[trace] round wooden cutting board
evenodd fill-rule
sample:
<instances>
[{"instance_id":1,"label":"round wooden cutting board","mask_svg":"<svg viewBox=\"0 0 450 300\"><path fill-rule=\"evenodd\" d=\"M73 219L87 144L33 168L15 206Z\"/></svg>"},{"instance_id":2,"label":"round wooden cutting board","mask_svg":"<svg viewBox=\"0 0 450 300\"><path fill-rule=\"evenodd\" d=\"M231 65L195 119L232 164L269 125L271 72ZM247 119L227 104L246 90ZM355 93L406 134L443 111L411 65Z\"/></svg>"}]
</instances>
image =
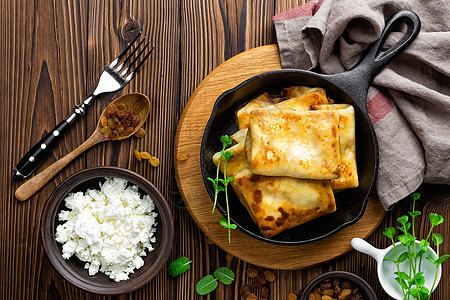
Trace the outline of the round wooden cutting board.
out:
<instances>
[{"instance_id":1,"label":"round wooden cutting board","mask_svg":"<svg viewBox=\"0 0 450 300\"><path fill-rule=\"evenodd\" d=\"M300 246L284 246L269 244L255 239L237 230L231 230L231 244L228 243L228 231L221 226L218 221L221 216L219 212L212 213L212 202L203 183L200 164L200 150L203 133L211 113L215 101L223 92L236 86L247 79L261 73L282 68L277 45L268 45L246 51L228 60L219 66L206 77L197 88L188 102L180 119L175 139L174 156L174 161L177 183L185 204L194 220L204 233L220 247L227 252L247 262L267 268L288 270L307 268L333 259L348 252L352 249L350 242L352 238L359 237L364 239L370 235L381 222L386 213L375 195L370 198L364 216L355 224L344 229L332 236L316 243ZM178 161L176 157L178 153L187 153L190 157L184 161Z\"/></svg>"}]
</instances>

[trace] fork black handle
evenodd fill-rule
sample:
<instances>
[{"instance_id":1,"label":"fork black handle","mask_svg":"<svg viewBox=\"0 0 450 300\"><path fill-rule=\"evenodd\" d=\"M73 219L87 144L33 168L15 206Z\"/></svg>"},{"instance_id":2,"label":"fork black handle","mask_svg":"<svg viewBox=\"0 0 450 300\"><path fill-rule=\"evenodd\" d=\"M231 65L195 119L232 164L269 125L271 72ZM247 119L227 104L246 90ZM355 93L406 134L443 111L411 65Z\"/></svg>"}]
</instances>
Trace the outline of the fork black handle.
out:
<instances>
[{"instance_id":1,"label":"fork black handle","mask_svg":"<svg viewBox=\"0 0 450 300\"><path fill-rule=\"evenodd\" d=\"M95 96L91 94L83 100L82 104L75 106L71 115L70 115L60 123L29 150L16 166L13 171L12 176L12 181L21 181L30 175L45 159L50 153L61 137L67 130L79 117L83 116L87 107L94 100Z\"/></svg>"}]
</instances>

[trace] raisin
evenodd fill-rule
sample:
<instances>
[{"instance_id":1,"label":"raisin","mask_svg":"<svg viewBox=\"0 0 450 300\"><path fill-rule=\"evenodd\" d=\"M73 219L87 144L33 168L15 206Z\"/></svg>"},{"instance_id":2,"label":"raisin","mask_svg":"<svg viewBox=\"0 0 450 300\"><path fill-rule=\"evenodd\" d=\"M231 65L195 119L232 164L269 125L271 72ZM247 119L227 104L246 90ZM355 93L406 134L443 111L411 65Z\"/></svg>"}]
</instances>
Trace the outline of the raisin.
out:
<instances>
[{"instance_id":1,"label":"raisin","mask_svg":"<svg viewBox=\"0 0 450 300\"><path fill-rule=\"evenodd\" d=\"M338 299L346 299L351 293L351 289L343 289L341 293L338 295Z\"/></svg>"},{"instance_id":2,"label":"raisin","mask_svg":"<svg viewBox=\"0 0 450 300\"><path fill-rule=\"evenodd\" d=\"M115 130L113 130L110 134L112 140L117 140L119 137L119 135L117 131Z\"/></svg>"},{"instance_id":3,"label":"raisin","mask_svg":"<svg viewBox=\"0 0 450 300\"><path fill-rule=\"evenodd\" d=\"M140 118L139 114L132 114L130 117L131 123L133 127L134 127L138 126L140 122Z\"/></svg>"},{"instance_id":4,"label":"raisin","mask_svg":"<svg viewBox=\"0 0 450 300\"><path fill-rule=\"evenodd\" d=\"M145 151L142 151L140 154L142 159L149 159L153 156L149 155L151 154Z\"/></svg>"},{"instance_id":5,"label":"raisin","mask_svg":"<svg viewBox=\"0 0 450 300\"><path fill-rule=\"evenodd\" d=\"M118 124L116 127L116 131L120 134L124 131L124 126L122 124Z\"/></svg>"},{"instance_id":6,"label":"raisin","mask_svg":"<svg viewBox=\"0 0 450 300\"><path fill-rule=\"evenodd\" d=\"M141 137L145 136L146 132L143 128L140 128L135 134L135 136L140 138Z\"/></svg>"},{"instance_id":7,"label":"raisin","mask_svg":"<svg viewBox=\"0 0 450 300\"><path fill-rule=\"evenodd\" d=\"M246 296L245 300L257 300L258 298L255 294L251 293L247 296Z\"/></svg>"},{"instance_id":8,"label":"raisin","mask_svg":"<svg viewBox=\"0 0 450 300\"><path fill-rule=\"evenodd\" d=\"M100 118L100 123L102 127L106 126L107 124L108 118L104 115L103 114Z\"/></svg>"},{"instance_id":9,"label":"raisin","mask_svg":"<svg viewBox=\"0 0 450 300\"><path fill-rule=\"evenodd\" d=\"M263 286L260 291L260 296L264 298L267 298L269 294L269 291L267 287Z\"/></svg>"},{"instance_id":10,"label":"raisin","mask_svg":"<svg viewBox=\"0 0 450 300\"><path fill-rule=\"evenodd\" d=\"M158 167L160 165L160 161L157 157L153 157L153 155L149 160L150 164L154 167Z\"/></svg>"},{"instance_id":11,"label":"raisin","mask_svg":"<svg viewBox=\"0 0 450 300\"><path fill-rule=\"evenodd\" d=\"M107 121L107 125L112 129L115 129L116 128L116 124L115 124L113 119L111 118L110 117Z\"/></svg>"},{"instance_id":12,"label":"raisin","mask_svg":"<svg viewBox=\"0 0 450 300\"><path fill-rule=\"evenodd\" d=\"M308 296L308 300L321 300L321 295L317 293L313 292L314 293L310 293Z\"/></svg>"},{"instance_id":13,"label":"raisin","mask_svg":"<svg viewBox=\"0 0 450 300\"><path fill-rule=\"evenodd\" d=\"M264 276L267 281L271 282L275 281L276 277L274 273L270 271L269 272L268 270L264 272Z\"/></svg>"},{"instance_id":14,"label":"raisin","mask_svg":"<svg viewBox=\"0 0 450 300\"><path fill-rule=\"evenodd\" d=\"M289 293L287 296L287 300L297 300L297 295L296 295L293 293Z\"/></svg>"},{"instance_id":15,"label":"raisin","mask_svg":"<svg viewBox=\"0 0 450 300\"><path fill-rule=\"evenodd\" d=\"M338 286L340 283L340 279L338 278L333 278L332 282L333 280L333 286Z\"/></svg>"},{"instance_id":16,"label":"raisin","mask_svg":"<svg viewBox=\"0 0 450 300\"><path fill-rule=\"evenodd\" d=\"M256 278L256 280L257 280L263 284L266 284L267 281L264 275L262 274L258 274Z\"/></svg>"},{"instance_id":17,"label":"raisin","mask_svg":"<svg viewBox=\"0 0 450 300\"><path fill-rule=\"evenodd\" d=\"M108 136L111 132L111 128L107 126L104 126L101 131L103 134L108 134Z\"/></svg>"},{"instance_id":18,"label":"raisin","mask_svg":"<svg viewBox=\"0 0 450 300\"><path fill-rule=\"evenodd\" d=\"M112 103L108 105L106 109L106 112L111 115L115 114L116 113L118 109L117 106L113 103Z\"/></svg>"},{"instance_id":19,"label":"raisin","mask_svg":"<svg viewBox=\"0 0 450 300\"><path fill-rule=\"evenodd\" d=\"M126 111L127 107L126 104L122 103L119 103L117 106L118 109L121 110Z\"/></svg>"},{"instance_id":20,"label":"raisin","mask_svg":"<svg viewBox=\"0 0 450 300\"><path fill-rule=\"evenodd\" d=\"M117 110L115 113L115 114L120 121L125 117L126 117L126 112L123 110Z\"/></svg>"},{"instance_id":21,"label":"raisin","mask_svg":"<svg viewBox=\"0 0 450 300\"><path fill-rule=\"evenodd\" d=\"M331 281L329 282L323 282L320 284L320 288L323 290L331 289L332 288L332 284Z\"/></svg>"},{"instance_id":22,"label":"raisin","mask_svg":"<svg viewBox=\"0 0 450 300\"><path fill-rule=\"evenodd\" d=\"M248 268L247 271L247 276L253 278L257 276L258 274L258 270L257 270L253 268Z\"/></svg>"},{"instance_id":23,"label":"raisin","mask_svg":"<svg viewBox=\"0 0 450 300\"><path fill-rule=\"evenodd\" d=\"M262 283L258 280L256 280L252 282L251 285L252 289L256 289L258 290L262 288Z\"/></svg>"},{"instance_id":24,"label":"raisin","mask_svg":"<svg viewBox=\"0 0 450 300\"><path fill-rule=\"evenodd\" d=\"M134 128L132 127L125 127L125 128L122 133L124 137L125 136L128 136L132 134L134 130Z\"/></svg>"},{"instance_id":25,"label":"raisin","mask_svg":"<svg viewBox=\"0 0 450 300\"><path fill-rule=\"evenodd\" d=\"M246 297L251 293L251 290L249 286L247 285L243 285L242 287L241 285L239 292L240 290L240 295L245 298Z\"/></svg>"},{"instance_id":26,"label":"raisin","mask_svg":"<svg viewBox=\"0 0 450 300\"><path fill-rule=\"evenodd\" d=\"M177 160L179 161L183 161L188 159L189 158L189 154L183 151L181 151L177 153Z\"/></svg>"},{"instance_id":27,"label":"raisin","mask_svg":"<svg viewBox=\"0 0 450 300\"><path fill-rule=\"evenodd\" d=\"M139 161L143 160L142 159L140 152L138 150L134 150L134 154L137 160Z\"/></svg>"},{"instance_id":28,"label":"raisin","mask_svg":"<svg viewBox=\"0 0 450 300\"><path fill-rule=\"evenodd\" d=\"M347 281L346 281L344 282L343 282L341 287L345 289L351 289L351 283Z\"/></svg>"}]
</instances>

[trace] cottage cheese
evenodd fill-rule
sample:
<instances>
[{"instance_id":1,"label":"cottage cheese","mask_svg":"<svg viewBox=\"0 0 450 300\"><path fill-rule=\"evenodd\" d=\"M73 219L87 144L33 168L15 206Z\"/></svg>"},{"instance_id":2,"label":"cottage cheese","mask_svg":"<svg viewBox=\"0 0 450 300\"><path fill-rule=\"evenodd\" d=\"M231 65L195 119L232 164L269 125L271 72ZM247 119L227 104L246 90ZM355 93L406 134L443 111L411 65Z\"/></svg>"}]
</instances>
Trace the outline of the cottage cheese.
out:
<instances>
[{"instance_id":1,"label":"cottage cheese","mask_svg":"<svg viewBox=\"0 0 450 300\"><path fill-rule=\"evenodd\" d=\"M149 195L141 196L138 191L138 187L133 185L127 187L127 181L119 178L106 178L105 182L100 185L100 190L89 190L85 192L70 193L64 200L66 207L71 210L62 210L58 216L60 221L66 221L56 228L56 241L63 244L62 255L66 260L74 255L84 262L90 276L95 275L99 270L117 282L128 279L128 275L144 265L142 257L146 255L146 248L149 252L153 250L152 243L156 243L155 233L157 224L155 219L158 214L153 211L155 207L153 202Z\"/></svg>"}]
</instances>

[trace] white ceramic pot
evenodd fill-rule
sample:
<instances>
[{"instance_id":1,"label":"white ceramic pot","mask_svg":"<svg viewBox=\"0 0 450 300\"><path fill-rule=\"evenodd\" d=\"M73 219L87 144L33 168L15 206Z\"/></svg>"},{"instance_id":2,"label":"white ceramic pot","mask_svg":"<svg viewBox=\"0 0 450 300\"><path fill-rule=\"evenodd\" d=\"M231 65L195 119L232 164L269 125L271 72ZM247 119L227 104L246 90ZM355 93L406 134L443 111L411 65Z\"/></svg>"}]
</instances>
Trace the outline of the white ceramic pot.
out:
<instances>
[{"instance_id":1,"label":"white ceramic pot","mask_svg":"<svg viewBox=\"0 0 450 300\"><path fill-rule=\"evenodd\" d=\"M402 291L400 286L394 278L398 277L393 273L397 271L396 265L390 261L384 261L385 256L394 260L395 260L395 252L392 245L384 249L375 248L364 240L359 238L353 238L351 244L354 249L358 251L372 256L377 262L377 274L382 287L388 295L395 299L403 299ZM434 250L429 246L429 251L424 254L422 259L421 270L425 278L425 285L430 291L433 284L436 269L434 264L433 264L425 257L429 257L436 259L437 256ZM397 254L399 255L408 249L401 242L397 242L395 245L397 249ZM407 273L409 273L409 262L406 261L400 264L400 271ZM439 266L438 274L434 288L435 289L440 281L442 268ZM420 250L420 242L416 241L418 251Z\"/></svg>"}]
</instances>

